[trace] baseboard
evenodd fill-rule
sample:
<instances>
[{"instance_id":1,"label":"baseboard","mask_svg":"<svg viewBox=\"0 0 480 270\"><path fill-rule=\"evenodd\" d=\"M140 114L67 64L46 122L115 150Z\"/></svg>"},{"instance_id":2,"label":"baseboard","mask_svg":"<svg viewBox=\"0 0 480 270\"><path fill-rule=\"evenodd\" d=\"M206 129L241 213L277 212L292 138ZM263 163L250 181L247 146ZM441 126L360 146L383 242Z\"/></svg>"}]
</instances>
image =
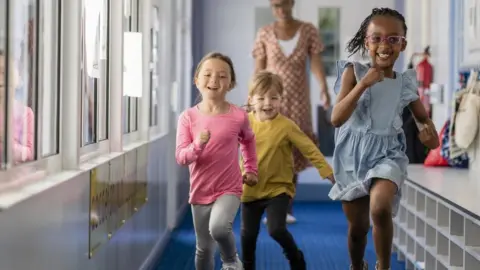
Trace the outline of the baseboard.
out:
<instances>
[{"instance_id":1,"label":"baseboard","mask_svg":"<svg viewBox=\"0 0 480 270\"><path fill-rule=\"evenodd\" d=\"M186 209L187 211L188 202L186 202L182 205L181 205L176 217L175 228L167 228L164 236L156 242L149 254L143 263L138 270L154 270L157 265L156 265L160 259L169 241L170 241L173 230L180 224L183 219L185 215Z\"/></svg>"}]
</instances>

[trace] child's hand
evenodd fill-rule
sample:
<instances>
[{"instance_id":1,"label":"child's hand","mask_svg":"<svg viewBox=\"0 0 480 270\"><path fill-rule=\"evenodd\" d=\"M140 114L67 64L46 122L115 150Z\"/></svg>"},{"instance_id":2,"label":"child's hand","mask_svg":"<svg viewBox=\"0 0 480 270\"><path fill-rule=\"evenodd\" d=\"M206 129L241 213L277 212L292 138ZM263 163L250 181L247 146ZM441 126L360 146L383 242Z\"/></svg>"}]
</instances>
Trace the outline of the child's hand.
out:
<instances>
[{"instance_id":1,"label":"child's hand","mask_svg":"<svg viewBox=\"0 0 480 270\"><path fill-rule=\"evenodd\" d=\"M243 175L243 181L246 185L250 186L254 186L258 183L258 179L257 176L251 173L245 173L247 174Z\"/></svg>"},{"instance_id":2,"label":"child's hand","mask_svg":"<svg viewBox=\"0 0 480 270\"><path fill-rule=\"evenodd\" d=\"M327 181L328 180L333 184L335 184L335 179L333 174L331 174L331 175L326 177Z\"/></svg>"},{"instance_id":3,"label":"child's hand","mask_svg":"<svg viewBox=\"0 0 480 270\"><path fill-rule=\"evenodd\" d=\"M201 132L200 133L197 138L197 141L200 146L203 146L208 143L208 142L210 138L210 132L206 129Z\"/></svg>"},{"instance_id":4,"label":"child's hand","mask_svg":"<svg viewBox=\"0 0 480 270\"><path fill-rule=\"evenodd\" d=\"M428 122L424 124L424 128L420 131L418 136L420 141L427 147L430 149L434 149L440 146L438 135L436 131L436 129L432 121L430 119Z\"/></svg>"},{"instance_id":5,"label":"child's hand","mask_svg":"<svg viewBox=\"0 0 480 270\"><path fill-rule=\"evenodd\" d=\"M369 87L373 85L378 82L383 81L384 77L384 72L380 69L376 63L376 55L374 51L371 57L371 66L364 77L361 79L361 83L366 87Z\"/></svg>"}]
</instances>

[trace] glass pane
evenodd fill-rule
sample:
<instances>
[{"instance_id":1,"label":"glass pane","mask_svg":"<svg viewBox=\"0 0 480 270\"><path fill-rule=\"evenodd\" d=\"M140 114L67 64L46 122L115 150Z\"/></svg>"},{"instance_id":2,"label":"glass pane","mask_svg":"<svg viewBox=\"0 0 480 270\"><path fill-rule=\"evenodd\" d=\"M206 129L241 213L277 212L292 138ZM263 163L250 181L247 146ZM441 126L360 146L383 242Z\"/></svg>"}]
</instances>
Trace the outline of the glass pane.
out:
<instances>
[{"instance_id":1,"label":"glass pane","mask_svg":"<svg viewBox=\"0 0 480 270\"><path fill-rule=\"evenodd\" d=\"M103 8L101 13L100 44L100 64L101 76L99 80L99 95L98 110L100 114L98 119L99 129L99 140L104 140L108 138L108 112L109 104L108 100L109 86L109 66L108 62L109 48L109 37L108 33L109 25L109 0L103 0Z\"/></svg>"},{"instance_id":2,"label":"glass pane","mask_svg":"<svg viewBox=\"0 0 480 270\"><path fill-rule=\"evenodd\" d=\"M130 110L131 104L130 99L128 96L124 96L123 99L123 109L122 113L123 125L123 132L124 134L129 133L130 129ZM123 26L124 28L124 32L129 32L133 31L132 19L131 12L132 14L132 9L133 1L131 0L124 0L124 21Z\"/></svg>"},{"instance_id":3,"label":"glass pane","mask_svg":"<svg viewBox=\"0 0 480 270\"><path fill-rule=\"evenodd\" d=\"M5 119L6 111L6 60L5 54L6 42L6 10L7 6L6 4L6 0L0 0L0 169L3 169L5 167L6 155L6 144L5 140L6 134L6 123Z\"/></svg>"},{"instance_id":4,"label":"glass pane","mask_svg":"<svg viewBox=\"0 0 480 270\"><path fill-rule=\"evenodd\" d=\"M157 7L154 7L152 11L152 17L151 40L151 46L150 71L150 126L154 126L158 125L158 99L159 83L158 79L159 75L159 60L158 58L160 54L159 49L159 31L160 33L159 11Z\"/></svg>"},{"instance_id":5,"label":"glass pane","mask_svg":"<svg viewBox=\"0 0 480 270\"><path fill-rule=\"evenodd\" d=\"M36 140L35 124L36 120L36 110L37 88L36 82L37 62L37 37L38 33L37 20L37 1L33 0L26 1L9 1L10 9L11 13L10 18L9 38L8 83L7 91L13 96L12 102L12 129L12 163L16 164L32 160L36 158L35 148L34 143Z\"/></svg>"},{"instance_id":6,"label":"glass pane","mask_svg":"<svg viewBox=\"0 0 480 270\"><path fill-rule=\"evenodd\" d=\"M127 117L127 113L129 110L129 97L123 97L123 108L122 112L123 126L123 133L125 134L129 132L129 117Z\"/></svg>"},{"instance_id":7,"label":"glass pane","mask_svg":"<svg viewBox=\"0 0 480 270\"><path fill-rule=\"evenodd\" d=\"M130 121L129 120L130 126L130 132L133 132L138 130L137 122L138 116L138 105L139 99L137 98L131 97L133 98L130 98Z\"/></svg>"},{"instance_id":8,"label":"glass pane","mask_svg":"<svg viewBox=\"0 0 480 270\"><path fill-rule=\"evenodd\" d=\"M97 0L83 0L82 29L82 63L81 67L82 105L82 113L83 123L82 127L83 137L83 145L94 143L107 138L108 98L108 27L108 0L99 1Z\"/></svg>"},{"instance_id":9,"label":"glass pane","mask_svg":"<svg viewBox=\"0 0 480 270\"><path fill-rule=\"evenodd\" d=\"M58 153L58 139L59 104L58 100L59 90L58 80L60 75L59 64L59 43L60 39L59 34L59 11L58 0L47 0L41 1L40 40L39 39L41 49L39 62L40 66L39 70L40 74L39 79L42 92L42 115L41 119L42 133L42 156L46 156Z\"/></svg>"}]
</instances>

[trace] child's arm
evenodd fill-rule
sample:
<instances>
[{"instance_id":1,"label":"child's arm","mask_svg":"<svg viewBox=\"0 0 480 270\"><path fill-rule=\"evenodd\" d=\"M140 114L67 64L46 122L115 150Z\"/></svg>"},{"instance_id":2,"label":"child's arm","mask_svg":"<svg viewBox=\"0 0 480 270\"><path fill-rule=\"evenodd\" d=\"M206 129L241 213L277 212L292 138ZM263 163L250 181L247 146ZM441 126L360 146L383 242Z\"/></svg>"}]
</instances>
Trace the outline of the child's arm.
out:
<instances>
[{"instance_id":1,"label":"child's arm","mask_svg":"<svg viewBox=\"0 0 480 270\"><path fill-rule=\"evenodd\" d=\"M176 143L176 150L175 154L176 160L179 165L188 165L196 161L198 157L202 151L204 147L200 144L195 142L193 137L191 133L189 120L184 112L179 117L177 128Z\"/></svg>"},{"instance_id":2,"label":"child's arm","mask_svg":"<svg viewBox=\"0 0 480 270\"><path fill-rule=\"evenodd\" d=\"M243 162L243 168L242 172L247 173L251 173L257 176L258 170L256 150L256 143L254 134L250 126L248 116L245 112L243 127L242 127L239 138L240 148L242 156Z\"/></svg>"},{"instance_id":3,"label":"child's arm","mask_svg":"<svg viewBox=\"0 0 480 270\"><path fill-rule=\"evenodd\" d=\"M438 147L440 143L439 140L438 134L435 127L433 121L429 117L420 99L417 99L409 104L409 108L411 111L416 121L424 125L423 127L419 127L420 135L419 133L419 138L424 145L430 149L434 149Z\"/></svg>"},{"instance_id":4,"label":"child's arm","mask_svg":"<svg viewBox=\"0 0 480 270\"><path fill-rule=\"evenodd\" d=\"M322 178L326 178L332 175L333 171L331 167L327 162L325 158L318 148L312 141L296 124L292 122L291 127L288 133L288 138L293 145L316 167L319 173Z\"/></svg>"},{"instance_id":5,"label":"child's arm","mask_svg":"<svg viewBox=\"0 0 480 270\"><path fill-rule=\"evenodd\" d=\"M356 107L358 101L363 93L363 92L369 87L361 82L357 83L355 77L353 65L349 65L351 66L346 67L342 75L341 80L341 88L339 94L338 94L336 103L333 108L331 118L331 122L333 126L338 127L342 126L350 117L354 111Z\"/></svg>"},{"instance_id":6,"label":"child's arm","mask_svg":"<svg viewBox=\"0 0 480 270\"><path fill-rule=\"evenodd\" d=\"M25 124L26 130L26 141L21 143L14 139L13 148L13 154L15 162L24 162L29 161L34 159L34 146L35 126L35 122L34 124L35 119L34 114L32 109L28 107L24 107L23 110L25 114L25 118L26 123L21 122L22 125ZM17 127L14 129L17 130Z\"/></svg>"}]
</instances>

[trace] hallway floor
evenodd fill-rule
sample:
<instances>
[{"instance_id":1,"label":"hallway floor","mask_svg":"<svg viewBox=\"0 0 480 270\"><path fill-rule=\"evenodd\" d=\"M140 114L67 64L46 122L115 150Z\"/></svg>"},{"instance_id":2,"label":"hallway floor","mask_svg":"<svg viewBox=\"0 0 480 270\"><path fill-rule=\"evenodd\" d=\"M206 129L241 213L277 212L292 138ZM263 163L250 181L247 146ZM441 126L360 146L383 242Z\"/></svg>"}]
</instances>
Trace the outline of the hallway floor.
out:
<instances>
[{"instance_id":1,"label":"hallway floor","mask_svg":"<svg viewBox=\"0 0 480 270\"><path fill-rule=\"evenodd\" d=\"M289 225L289 228L306 257L308 270L347 270L349 265L348 253L346 243L347 222L344 217L339 203L318 203L297 203L294 207L295 216L298 220L297 224ZM189 210L182 225L172 234L172 238L159 262L157 270L194 270L194 262L195 240L191 215ZM257 253L257 270L289 270L288 264L279 245L269 237L265 226L263 226L258 240ZM374 269L375 256L371 234L369 232L369 241L365 255L371 269ZM405 266L397 261L395 254L392 258L392 270L403 270ZM240 217L237 216L234 226L234 230L237 237L237 247L239 243ZM220 269L220 260L217 254L216 259L216 270Z\"/></svg>"}]
</instances>

